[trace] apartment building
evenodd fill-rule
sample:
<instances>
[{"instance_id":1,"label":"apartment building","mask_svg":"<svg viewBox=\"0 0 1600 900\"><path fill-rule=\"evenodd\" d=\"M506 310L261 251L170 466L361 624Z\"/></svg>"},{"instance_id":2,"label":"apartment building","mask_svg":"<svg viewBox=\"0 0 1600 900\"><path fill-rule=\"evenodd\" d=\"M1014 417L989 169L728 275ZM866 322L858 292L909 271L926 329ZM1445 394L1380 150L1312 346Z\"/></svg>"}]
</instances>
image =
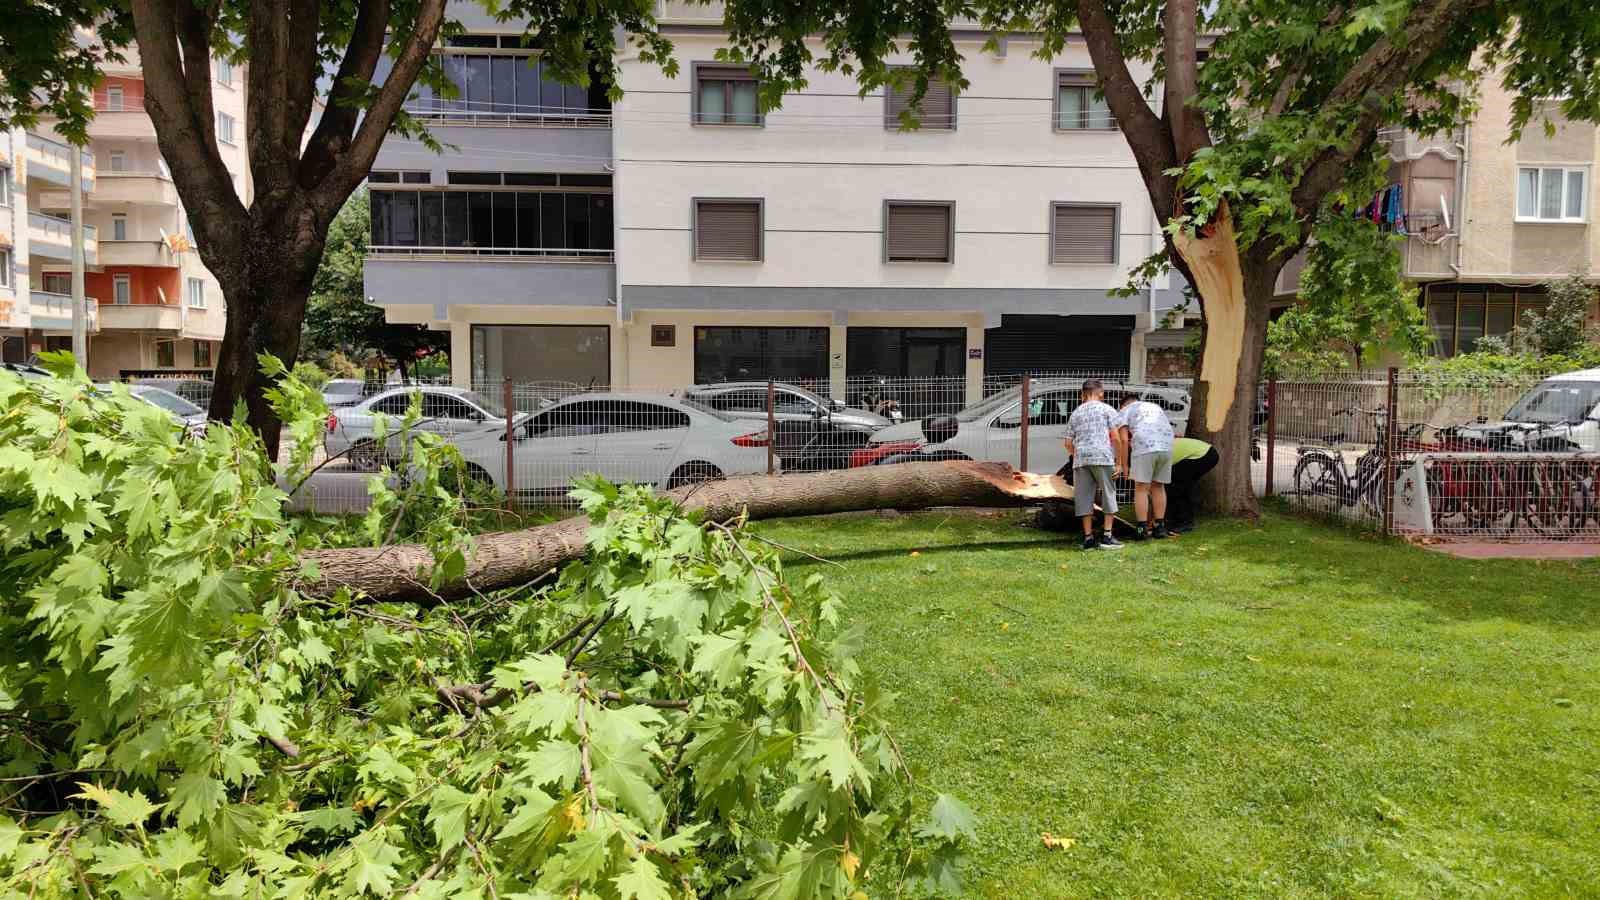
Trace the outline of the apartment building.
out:
<instances>
[{"instance_id":1,"label":"apartment building","mask_svg":"<svg viewBox=\"0 0 1600 900\"><path fill-rule=\"evenodd\" d=\"M1382 228L1403 236L1403 276L1418 284L1433 337L1432 353L1443 357L1474 350L1483 337L1506 337L1526 312L1546 307L1544 284L1578 273L1600 283L1593 265L1600 252L1600 230L1591 225L1595 200L1594 169L1600 137L1594 124L1567 120L1553 102L1545 105L1518 141L1507 143L1512 98L1492 78L1484 82L1478 111L1469 125L1447 133L1425 136L1397 128L1379 133L1392 161L1389 184L1376 200L1373 215ZM1294 295L1302 262L1297 259L1280 276L1279 290L1286 298ZM1591 322L1600 327L1600 308L1590 310Z\"/></svg>"},{"instance_id":2,"label":"apartment building","mask_svg":"<svg viewBox=\"0 0 1600 900\"><path fill-rule=\"evenodd\" d=\"M818 383L844 395L846 378L875 376L950 377L975 395L984 377L1028 371L1143 370L1143 339L1174 294L1164 280L1136 299L1109 295L1161 241L1134 162L1107 109L1094 96L1088 52L1073 43L1054 61L1037 60L1027 39L1013 37L996 54L981 50L987 33L960 33L970 87L958 96L937 85L925 102L920 130L899 129L905 97L882 91L864 97L846 76L817 72L777 110L759 114L750 72L714 61L723 40L717 8L670 4L659 11L682 67L675 78L629 55L620 61L625 96L612 108L602 93L560 85L546 77L515 29L466 6L452 10L468 27L437 52L461 96L437 99L420 90L411 105L450 150L436 155L414 142L390 139L371 176L372 246L366 269L366 292L393 322L423 323L452 333L452 379L462 384L512 379L663 388L709 381L774 378Z\"/></svg>"},{"instance_id":3,"label":"apartment building","mask_svg":"<svg viewBox=\"0 0 1600 900\"><path fill-rule=\"evenodd\" d=\"M47 291L36 280L36 273L49 266L63 265L70 271L72 234L71 221L30 205L30 197L53 192L68 198L72 147L51 137L14 128L0 131L0 361L25 362L35 353L48 349L70 348L71 324L70 285L60 292ZM84 196L92 194L97 179L93 154L82 150ZM97 234L94 228L85 228L85 255L91 263L97 256ZM98 312L91 301L87 326L92 333L98 325Z\"/></svg>"},{"instance_id":4,"label":"apartment building","mask_svg":"<svg viewBox=\"0 0 1600 900\"><path fill-rule=\"evenodd\" d=\"M127 62L108 64L94 92L95 116L88 128L90 142L84 153L85 292L92 310L87 369L92 378L111 379L146 372L212 371L226 321L221 288L200 260L182 204L157 145L153 123L144 110L144 82L135 51L129 50ZM8 341L7 356L25 357L44 349L70 349L71 237L69 180L66 173L71 149L44 126L35 134L25 134L25 167L12 166L13 218L28 221L27 242L13 247L15 288L28 298L29 319L15 348ZM240 192L248 204L249 176L244 139L244 73L217 59L212 69L219 147Z\"/></svg>"}]
</instances>

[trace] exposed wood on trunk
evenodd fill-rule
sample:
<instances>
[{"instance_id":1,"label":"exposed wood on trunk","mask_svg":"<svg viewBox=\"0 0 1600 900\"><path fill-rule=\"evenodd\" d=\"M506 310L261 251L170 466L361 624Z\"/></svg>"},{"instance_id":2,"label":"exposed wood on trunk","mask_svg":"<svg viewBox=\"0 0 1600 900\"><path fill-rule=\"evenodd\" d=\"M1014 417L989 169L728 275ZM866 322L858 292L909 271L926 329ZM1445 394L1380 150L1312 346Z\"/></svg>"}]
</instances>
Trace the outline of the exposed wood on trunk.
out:
<instances>
[{"instance_id":1,"label":"exposed wood on trunk","mask_svg":"<svg viewBox=\"0 0 1600 900\"><path fill-rule=\"evenodd\" d=\"M832 472L736 478L669 491L687 509L699 511L707 522L727 522L745 516L752 520L880 509L926 508L932 506L1014 506L1071 498L1071 486L1059 477L1017 472L1004 463L972 462L940 462L868 467ZM526 583L584 555L588 518L578 516L558 522L519 531L479 536L463 579L428 590L426 573L434 567L431 551L418 545L314 551L303 558L317 567L319 579L302 587L303 594L327 598L343 586L377 601L451 599Z\"/></svg>"},{"instance_id":2,"label":"exposed wood on trunk","mask_svg":"<svg viewBox=\"0 0 1600 900\"><path fill-rule=\"evenodd\" d=\"M1207 334L1199 379L1207 383L1204 411L1206 422L1222 423L1227 416L1236 393L1238 354L1243 353L1246 307L1242 263L1228 205L1224 202L1212 219L1195 234L1180 232L1172 238L1175 248L1185 260L1197 291L1204 297Z\"/></svg>"}]
</instances>

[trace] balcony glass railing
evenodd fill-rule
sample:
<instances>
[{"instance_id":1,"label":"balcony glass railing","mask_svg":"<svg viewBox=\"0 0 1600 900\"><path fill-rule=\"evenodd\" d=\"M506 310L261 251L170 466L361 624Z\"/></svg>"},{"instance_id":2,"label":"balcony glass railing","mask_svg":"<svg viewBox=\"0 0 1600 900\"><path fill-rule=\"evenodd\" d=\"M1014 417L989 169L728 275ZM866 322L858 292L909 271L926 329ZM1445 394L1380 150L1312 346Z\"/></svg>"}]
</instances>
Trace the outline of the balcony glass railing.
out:
<instances>
[{"instance_id":1,"label":"balcony glass railing","mask_svg":"<svg viewBox=\"0 0 1600 900\"><path fill-rule=\"evenodd\" d=\"M33 289L29 293L30 314L36 327L54 327L54 325L39 324L41 319L48 320L53 323L58 319L70 327L72 312L72 297L69 295ZM90 297L86 299L87 320L92 328L98 317L98 299Z\"/></svg>"},{"instance_id":2,"label":"balcony glass railing","mask_svg":"<svg viewBox=\"0 0 1600 900\"><path fill-rule=\"evenodd\" d=\"M379 258L411 257L480 256L527 258L559 261L610 262L614 257L614 251L609 249L449 246L381 245L368 245L369 256Z\"/></svg>"},{"instance_id":3,"label":"balcony glass railing","mask_svg":"<svg viewBox=\"0 0 1600 900\"><path fill-rule=\"evenodd\" d=\"M27 133L26 138L27 146L42 153L47 156L58 159L65 166L70 166L73 147L69 144L31 133ZM95 158L93 153L86 150L81 150L81 158L84 166L93 168L95 164Z\"/></svg>"},{"instance_id":4,"label":"balcony glass railing","mask_svg":"<svg viewBox=\"0 0 1600 900\"><path fill-rule=\"evenodd\" d=\"M58 239L65 243L70 243L72 232L72 224L70 220L37 212L29 212L29 227L44 231L49 237ZM84 224L83 229L86 242L97 241L97 229L94 225Z\"/></svg>"}]
</instances>

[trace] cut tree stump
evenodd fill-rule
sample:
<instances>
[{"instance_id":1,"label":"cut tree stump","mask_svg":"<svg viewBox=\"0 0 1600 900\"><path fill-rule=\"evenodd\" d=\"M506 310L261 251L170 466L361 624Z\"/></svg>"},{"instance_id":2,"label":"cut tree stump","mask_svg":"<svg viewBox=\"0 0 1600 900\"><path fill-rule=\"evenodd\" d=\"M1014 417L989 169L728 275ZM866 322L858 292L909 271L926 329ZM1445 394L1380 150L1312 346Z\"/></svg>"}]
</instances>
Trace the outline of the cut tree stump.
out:
<instances>
[{"instance_id":1,"label":"cut tree stump","mask_svg":"<svg viewBox=\"0 0 1600 900\"><path fill-rule=\"evenodd\" d=\"M743 515L752 520L882 509L914 509L938 506L1024 506L1073 497L1070 484L1058 476L1018 472L1002 462L947 461L871 467L794 475L741 477L693 485L667 492L687 510L698 510L706 522L726 523ZM442 601L529 583L584 555L589 520L579 515L558 522L512 532L477 536L462 578L430 589L427 585L434 558L426 547L412 544L375 548L330 549L307 552L302 560L314 564L318 576L301 585L301 594L325 599L344 587L373 601Z\"/></svg>"}]
</instances>

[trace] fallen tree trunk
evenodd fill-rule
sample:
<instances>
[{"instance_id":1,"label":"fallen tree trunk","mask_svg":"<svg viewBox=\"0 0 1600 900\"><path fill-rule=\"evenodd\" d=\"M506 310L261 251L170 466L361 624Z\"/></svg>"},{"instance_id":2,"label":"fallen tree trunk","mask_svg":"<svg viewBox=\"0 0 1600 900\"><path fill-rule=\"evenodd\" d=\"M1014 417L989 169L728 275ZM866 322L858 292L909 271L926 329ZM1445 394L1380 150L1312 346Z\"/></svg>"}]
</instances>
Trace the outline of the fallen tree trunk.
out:
<instances>
[{"instance_id":1,"label":"fallen tree trunk","mask_svg":"<svg viewBox=\"0 0 1600 900\"><path fill-rule=\"evenodd\" d=\"M774 477L743 477L685 487L669 492L685 509L701 511L706 522L727 522L746 514L751 520L882 509L911 509L938 506L1018 506L1071 498L1071 486L1059 477L1017 472L1004 463L956 461L881 466ZM327 597L344 587L376 601L446 600L528 583L584 555L588 518L580 515L559 522L518 531L478 536L462 579L428 589L428 574L434 565L431 551L420 545L320 550L305 554L305 560L314 564L319 575L300 589L306 596Z\"/></svg>"}]
</instances>

